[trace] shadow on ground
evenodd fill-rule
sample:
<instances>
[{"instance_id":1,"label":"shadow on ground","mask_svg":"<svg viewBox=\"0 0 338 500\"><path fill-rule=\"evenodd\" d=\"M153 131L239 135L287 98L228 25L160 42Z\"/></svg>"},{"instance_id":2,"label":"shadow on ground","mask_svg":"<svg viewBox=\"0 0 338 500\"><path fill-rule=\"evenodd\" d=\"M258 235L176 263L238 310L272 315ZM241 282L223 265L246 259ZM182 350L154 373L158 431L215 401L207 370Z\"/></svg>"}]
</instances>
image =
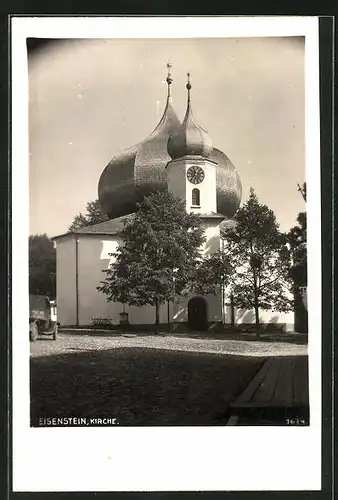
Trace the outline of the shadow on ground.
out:
<instances>
[{"instance_id":1,"label":"shadow on ground","mask_svg":"<svg viewBox=\"0 0 338 500\"><path fill-rule=\"evenodd\" d=\"M264 359L235 356L220 356L202 353L166 351L142 348L120 348L111 350L61 354L60 355L31 358L30 382L31 386L31 425L36 426L40 417L57 417L116 418L120 425L129 426L224 425L227 420L230 403L241 393L263 364Z\"/></svg>"}]
</instances>

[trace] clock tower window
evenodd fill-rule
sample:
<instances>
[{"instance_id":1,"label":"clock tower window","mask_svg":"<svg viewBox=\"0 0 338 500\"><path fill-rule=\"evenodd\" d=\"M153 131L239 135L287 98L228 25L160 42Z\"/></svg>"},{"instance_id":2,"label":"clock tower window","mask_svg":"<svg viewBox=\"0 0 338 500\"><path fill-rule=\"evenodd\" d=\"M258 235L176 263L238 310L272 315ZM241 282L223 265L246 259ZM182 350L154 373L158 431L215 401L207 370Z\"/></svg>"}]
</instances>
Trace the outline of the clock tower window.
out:
<instances>
[{"instance_id":1,"label":"clock tower window","mask_svg":"<svg viewBox=\"0 0 338 500\"><path fill-rule=\"evenodd\" d=\"M200 193L199 189L195 188L192 191L192 205L195 206L200 206Z\"/></svg>"}]
</instances>

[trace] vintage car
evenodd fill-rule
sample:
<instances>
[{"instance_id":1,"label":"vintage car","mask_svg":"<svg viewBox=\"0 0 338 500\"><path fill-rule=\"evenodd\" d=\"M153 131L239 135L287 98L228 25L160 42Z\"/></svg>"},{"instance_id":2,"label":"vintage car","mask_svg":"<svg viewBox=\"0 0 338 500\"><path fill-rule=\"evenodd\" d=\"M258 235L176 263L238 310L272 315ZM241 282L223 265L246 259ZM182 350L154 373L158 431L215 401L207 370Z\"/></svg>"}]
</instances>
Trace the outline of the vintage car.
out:
<instances>
[{"instance_id":1,"label":"vintage car","mask_svg":"<svg viewBox=\"0 0 338 500\"><path fill-rule=\"evenodd\" d=\"M54 341L56 340L58 325L55 314L50 301L47 296L37 295L29 295L29 307L30 311L29 324L29 337L31 341L35 341L38 337L39 334L50 334Z\"/></svg>"}]
</instances>

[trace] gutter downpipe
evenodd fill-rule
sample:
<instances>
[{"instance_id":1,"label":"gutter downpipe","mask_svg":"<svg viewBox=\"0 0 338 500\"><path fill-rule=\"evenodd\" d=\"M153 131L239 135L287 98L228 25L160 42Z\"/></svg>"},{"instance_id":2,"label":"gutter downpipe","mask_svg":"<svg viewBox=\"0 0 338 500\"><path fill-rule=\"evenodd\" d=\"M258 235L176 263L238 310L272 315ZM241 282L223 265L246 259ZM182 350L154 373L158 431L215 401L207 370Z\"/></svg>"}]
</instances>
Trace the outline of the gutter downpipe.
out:
<instances>
[{"instance_id":1,"label":"gutter downpipe","mask_svg":"<svg viewBox=\"0 0 338 500\"><path fill-rule=\"evenodd\" d=\"M79 324L79 283L78 254L78 246L79 240L77 236L76 235L75 244L75 257L76 283L76 325L78 328Z\"/></svg>"}]
</instances>

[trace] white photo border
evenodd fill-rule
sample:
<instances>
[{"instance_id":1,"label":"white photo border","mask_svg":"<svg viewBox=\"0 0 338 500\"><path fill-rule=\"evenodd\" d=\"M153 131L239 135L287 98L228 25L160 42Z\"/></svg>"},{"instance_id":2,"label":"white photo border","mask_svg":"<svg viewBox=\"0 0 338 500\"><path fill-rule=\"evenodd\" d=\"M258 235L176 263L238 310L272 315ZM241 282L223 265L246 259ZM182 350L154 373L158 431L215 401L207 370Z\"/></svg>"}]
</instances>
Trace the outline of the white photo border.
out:
<instances>
[{"instance_id":1,"label":"white photo border","mask_svg":"<svg viewBox=\"0 0 338 500\"><path fill-rule=\"evenodd\" d=\"M318 17L49 17L11 17L12 79L12 389L13 411L12 419L13 455L13 491L178 491L321 490L321 484L321 202ZM305 36L306 108L306 164L308 231L309 380L310 402L310 427L187 427L31 428L29 414L29 338L25 333L29 314L28 295L29 174L28 125L28 82L26 37L55 38L177 38L216 37L221 38Z\"/></svg>"}]
</instances>

